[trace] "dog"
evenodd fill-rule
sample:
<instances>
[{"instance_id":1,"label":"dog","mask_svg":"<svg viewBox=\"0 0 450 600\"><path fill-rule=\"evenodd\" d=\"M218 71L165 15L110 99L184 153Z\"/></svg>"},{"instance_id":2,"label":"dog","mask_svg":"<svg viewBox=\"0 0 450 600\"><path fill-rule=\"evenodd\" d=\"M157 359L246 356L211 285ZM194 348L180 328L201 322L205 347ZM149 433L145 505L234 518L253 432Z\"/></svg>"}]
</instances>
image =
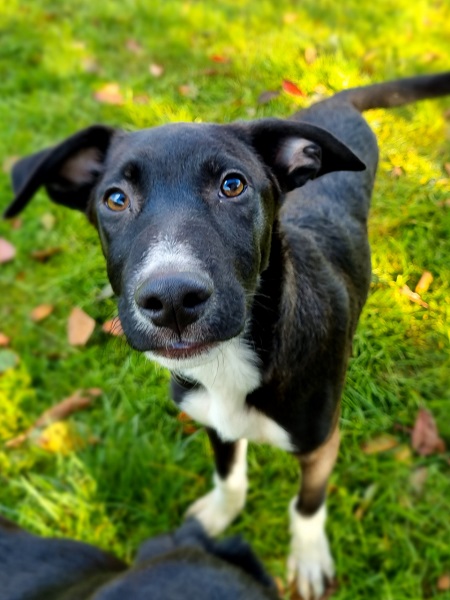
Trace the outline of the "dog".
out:
<instances>
[{"instance_id":1,"label":"dog","mask_svg":"<svg viewBox=\"0 0 450 600\"><path fill-rule=\"evenodd\" d=\"M297 456L302 472L300 491L290 504L291 551L288 560L288 571L303 598L320 597L335 573L325 529L327 482L338 454L340 401L355 329L369 290L371 267L366 221L379 157L376 138L361 114L367 109L392 107L450 93L450 72L406 79L343 91L298 113L288 120L266 119L220 125L179 123L128 133L98 124L80 131L58 145L22 159L15 166L12 174L15 197L4 216L16 216L43 185L52 201L84 212L99 232L110 281L117 296L120 319L130 346L172 371L172 394L179 407L206 427L215 455L214 490L193 504L187 514L196 517L212 536L222 532L244 506L247 488L246 459L247 440L270 443Z\"/></svg>"},{"instance_id":2,"label":"dog","mask_svg":"<svg viewBox=\"0 0 450 600\"><path fill-rule=\"evenodd\" d=\"M174 533L151 538L142 544L131 567L112 555L91 545L69 539L40 537L29 533L0 516L0 587L2 600L87 600L142 600L150 598L154 600L183 600L187 598L217 598L221 600L274 600L278 597L275 585L253 553L252 549L238 537L229 538L218 543L208 537L198 521L190 519Z\"/></svg>"}]
</instances>

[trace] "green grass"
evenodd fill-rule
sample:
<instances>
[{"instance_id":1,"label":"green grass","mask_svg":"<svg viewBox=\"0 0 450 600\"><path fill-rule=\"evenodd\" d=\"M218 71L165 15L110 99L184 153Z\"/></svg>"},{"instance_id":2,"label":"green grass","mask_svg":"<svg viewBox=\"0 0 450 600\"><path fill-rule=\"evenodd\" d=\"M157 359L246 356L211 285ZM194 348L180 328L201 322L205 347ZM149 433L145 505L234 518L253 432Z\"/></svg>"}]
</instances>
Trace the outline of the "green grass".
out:
<instances>
[{"instance_id":1,"label":"green grass","mask_svg":"<svg viewBox=\"0 0 450 600\"><path fill-rule=\"evenodd\" d=\"M321 85L327 94L349 86L449 68L450 8L446 0L381 0L377 2L306 0L302 2L257 0L196 1L80 0L73 2L0 0L0 167L8 157L33 152L97 121L132 129L180 120L226 121L266 116L286 116L311 102ZM110 339L98 328L86 348L71 348L66 341L66 320L73 305L82 307L100 323L116 313L113 300L96 300L107 279L95 231L86 224L83 216L52 205L41 191L23 215L20 229L1 222L0 233L17 247L16 260L0 267L0 330L11 337L11 347L20 357L20 365L0 377L0 512L39 534L71 536L100 545L129 558L144 537L178 526L189 503L209 488L212 468L211 454L204 431L186 435L167 396L167 374L127 348L124 340ZM450 351L450 184L443 165L450 160L449 123L444 117L449 100L425 102L393 111L375 111L367 116L380 141L381 158L370 226L374 272L372 292L359 326L343 404L341 455L332 479L329 503L329 531L340 580L337 600L450 598L450 592L436 592L437 577L450 569L450 454L422 458L412 453L400 461L396 449L376 455L363 454L361 444L382 433L392 433L405 445L409 439L393 425L412 426L418 407L427 406L436 417L442 435L450 444ZM287 503L297 490L297 463L286 454L267 447L251 447L249 458L251 484L246 511L230 531L244 534L274 574L283 576L288 542ZM41 412L76 389L98 386L105 391L92 408L69 419L83 439L96 438L99 442L66 456L51 454L31 444L15 450L3 449L3 442L24 430ZM405 283L413 290L423 270L431 271L435 279L425 297L429 310L414 304L398 291ZM308 97L297 98L283 94L265 106L257 103L259 93L279 87L283 79L295 80ZM118 82L126 101L120 106L99 104L92 93L108 82ZM39 325L30 320L30 310L44 301L56 305L53 314ZM415 492L409 477L421 465L429 472L422 492ZM31 258L32 250L59 247L63 250L43 264ZM0 172L0 205L5 207L11 197L8 174ZM158 79L149 74L149 63L161 63L166 71ZM310 65L304 59L305 49L314 46L319 58ZM141 44L140 54L126 49L129 38ZM50 231L42 224L50 213L57 220ZM94 60L98 70L89 73L83 65ZM211 61L213 54L228 58L226 64ZM179 85L190 85L190 96L181 95ZM403 168L400 178L391 177L393 167ZM135 102L147 94L147 103Z\"/></svg>"}]
</instances>

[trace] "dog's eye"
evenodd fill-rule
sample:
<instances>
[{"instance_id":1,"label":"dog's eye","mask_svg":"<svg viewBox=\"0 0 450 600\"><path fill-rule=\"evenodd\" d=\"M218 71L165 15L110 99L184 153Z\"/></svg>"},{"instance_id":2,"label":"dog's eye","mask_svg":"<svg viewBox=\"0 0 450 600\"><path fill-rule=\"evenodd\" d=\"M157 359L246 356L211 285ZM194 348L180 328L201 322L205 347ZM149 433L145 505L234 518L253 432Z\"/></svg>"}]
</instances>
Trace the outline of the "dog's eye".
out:
<instances>
[{"instance_id":1,"label":"dog's eye","mask_svg":"<svg viewBox=\"0 0 450 600\"><path fill-rule=\"evenodd\" d=\"M129 206L130 202L129 198L126 194L119 190L115 190L106 194L104 201L107 207L111 210L116 212L123 211Z\"/></svg>"},{"instance_id":2,"label":"dog's eye","mask_svg":"<svg viewBox=\"0 0 450 600\"><path fill-rule=\"evenodd\" d=\"M220 190L222 195L231 198L236 197L243 193L246 188L246 183L241 176L233 174L226 176L221 185Z\"/></svg>"}]
</instances>

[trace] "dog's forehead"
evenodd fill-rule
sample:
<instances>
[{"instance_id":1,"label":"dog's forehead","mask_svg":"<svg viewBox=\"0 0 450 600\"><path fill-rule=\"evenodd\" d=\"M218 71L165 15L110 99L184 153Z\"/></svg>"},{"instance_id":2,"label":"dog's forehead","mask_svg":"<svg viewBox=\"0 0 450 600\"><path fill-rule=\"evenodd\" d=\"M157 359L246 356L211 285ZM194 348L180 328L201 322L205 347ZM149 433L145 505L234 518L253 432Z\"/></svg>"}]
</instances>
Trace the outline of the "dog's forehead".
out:
<instances>
[{"instance_id":1,"label":"dog's forehead","mask_svg":"<svg viewBox=\"0 0 450 600\"><path fill-rule=\"evenodd\" d=\"M109 154L110 161L114 163L124 160L140 159L171 161L183 159L194 160L198 162L211 156L218 157L223 156L225 160L235 158L254 167L257 160L255 154L250 145L229 126L209 123L174 123L128 133L118 136L114 141Z\"/></svg>"}]
</instances>

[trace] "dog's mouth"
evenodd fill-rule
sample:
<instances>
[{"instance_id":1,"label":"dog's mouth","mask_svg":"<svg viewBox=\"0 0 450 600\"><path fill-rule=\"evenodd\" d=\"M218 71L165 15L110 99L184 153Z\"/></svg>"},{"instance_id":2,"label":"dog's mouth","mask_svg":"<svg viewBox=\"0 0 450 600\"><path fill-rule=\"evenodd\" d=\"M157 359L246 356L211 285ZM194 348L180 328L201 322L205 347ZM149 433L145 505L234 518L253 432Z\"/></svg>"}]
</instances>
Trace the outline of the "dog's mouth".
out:
<instances>
[{"instance_id":1,"label":"dog's mouth","mask_svg":"<svg viewBox=\"0 0 450 600\"><path fill-rule=\"evenodd\" d=\"M164 347L153 349L152 354L156 357L161 357L167 359L183 360L195 358L208 353L210 351L218 344L216 343L199 343L177 342Z\"/></svg>"}]
</instances>

